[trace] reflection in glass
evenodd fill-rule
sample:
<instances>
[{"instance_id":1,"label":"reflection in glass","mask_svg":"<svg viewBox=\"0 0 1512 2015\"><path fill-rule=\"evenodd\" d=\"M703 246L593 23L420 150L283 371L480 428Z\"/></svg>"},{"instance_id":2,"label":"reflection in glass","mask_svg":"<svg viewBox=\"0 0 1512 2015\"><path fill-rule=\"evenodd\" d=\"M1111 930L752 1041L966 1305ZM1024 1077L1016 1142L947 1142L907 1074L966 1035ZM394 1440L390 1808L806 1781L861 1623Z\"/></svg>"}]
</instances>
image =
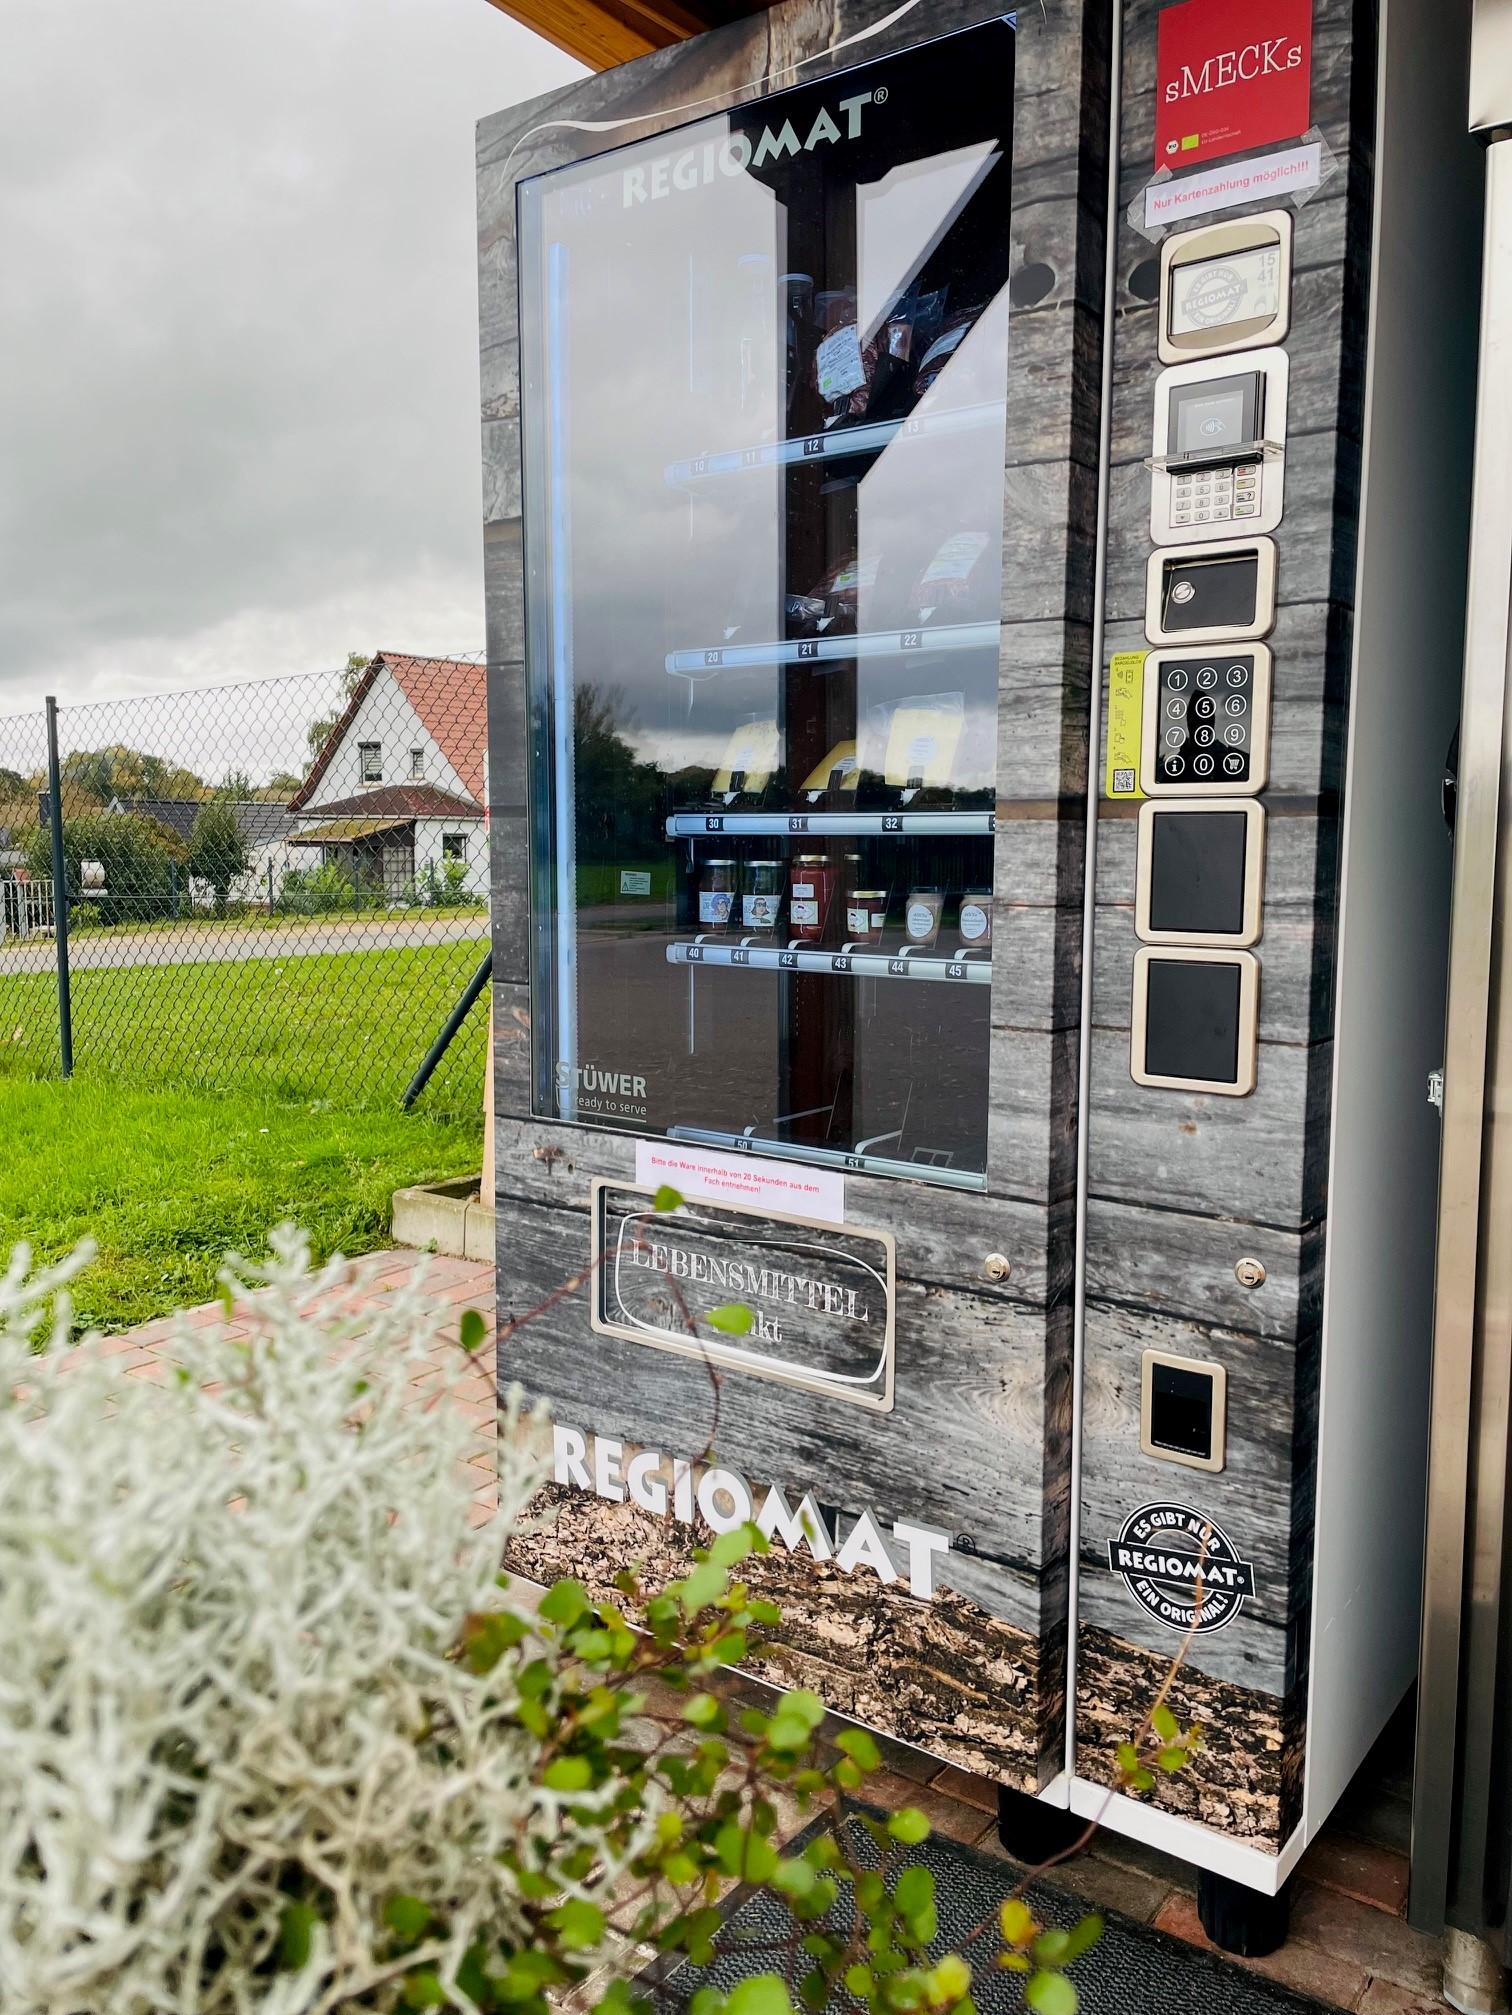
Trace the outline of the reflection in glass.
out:
<instances>
[{"instance_id":1,"label":"reflection in glass","mask_svg":"<svg viewBox=\"0 0 1512 2015\"><path fill-rule=\"evenodd\" d=\"M980 1186L985 1178L1006 360L1012 26L997 21L526 182L521 189L521 273L533 784L537 1111L556 1117Z\"/></svg>"}]
</instances>

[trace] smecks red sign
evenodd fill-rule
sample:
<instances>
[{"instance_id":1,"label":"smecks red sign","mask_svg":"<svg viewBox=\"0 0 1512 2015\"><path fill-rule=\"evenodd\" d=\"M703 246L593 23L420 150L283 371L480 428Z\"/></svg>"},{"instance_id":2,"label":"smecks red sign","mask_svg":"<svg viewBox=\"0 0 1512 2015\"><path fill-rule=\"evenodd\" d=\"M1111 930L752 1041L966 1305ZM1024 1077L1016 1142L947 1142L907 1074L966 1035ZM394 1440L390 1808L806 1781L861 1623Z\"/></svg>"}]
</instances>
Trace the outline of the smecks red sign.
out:
<instances>
[{"instance_id":1,"label":"smecks red sign","mask_svg":"<svg viewBox=\"0 0 1512 2015\"><path fill-rule=\"evenodd\" d=\"M1291 138L1306 131L1310 123L1312 0L1185 0L1165 7L1158 18L1156 165L1176 169Z\"/></svg>"}]
</instances>

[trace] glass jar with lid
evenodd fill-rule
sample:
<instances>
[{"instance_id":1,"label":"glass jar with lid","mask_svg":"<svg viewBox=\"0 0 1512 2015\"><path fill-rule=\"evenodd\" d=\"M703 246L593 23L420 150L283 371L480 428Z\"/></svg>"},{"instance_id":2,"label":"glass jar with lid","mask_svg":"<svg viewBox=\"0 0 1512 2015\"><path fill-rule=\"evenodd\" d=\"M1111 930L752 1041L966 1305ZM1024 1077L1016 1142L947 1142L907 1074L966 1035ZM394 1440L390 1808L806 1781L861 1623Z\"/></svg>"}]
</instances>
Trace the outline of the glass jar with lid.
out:
<instances>
[{"instance_id":1,"label":"glass jar with lid","mask_svg":"<svg viewBox=\"0 0 1512 2015\"><path fill-rule=\"evenodd\" d=\"M733 858L709 859L704 863L700 877L698 901L698 919L700 931L722 933L728 930L735 912L738 864Z\"/></svg>"},{"instance_id":2,"label":"glass jar with lid","mask_svg":"<svg viewBox=\"0 0 1512 2015\"><path fill-rule=\"evenodd\" d=\"M776 860L751 860L746 865L742 896L741 919L744 929L751 932L774 933L781 914L784 890L783 862Z\"/></svg>"},{"instance_id":3,"label":"glass jar with lid","mask_svg":"<svg viewBox=\"0 0 1512 2015\"><path fill-rule=\"evenodd\" d=\"M792 940L804 943L820 943L825 935L835 886L835 871L826 856L819 854L804 854L796 857L791 866L789 888L789 927Z\"/></svg>"}]
</instances>

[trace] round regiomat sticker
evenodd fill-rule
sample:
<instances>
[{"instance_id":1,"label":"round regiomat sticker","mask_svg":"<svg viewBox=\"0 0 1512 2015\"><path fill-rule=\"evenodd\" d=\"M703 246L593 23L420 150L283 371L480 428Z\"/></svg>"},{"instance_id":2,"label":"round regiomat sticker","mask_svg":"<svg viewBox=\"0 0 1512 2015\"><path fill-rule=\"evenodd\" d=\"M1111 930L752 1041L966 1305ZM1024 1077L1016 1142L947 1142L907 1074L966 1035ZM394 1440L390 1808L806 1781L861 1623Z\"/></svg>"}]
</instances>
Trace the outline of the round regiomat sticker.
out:
<instances>
[{"instance_id":1,"label":"round regiomat sticker","mask_svg":"<svg viewBox=\"0 0 1512 2015\"><path fill-rule=\"evenodd\" d=\"M1240 1613L1244 1600L1255 1596L1253 1570L1219 1526L1206 1514L1180 1504L1148 1504L1129 1514L1117 1538L1109 1541L1109 1566L1124 1581L1135 1601L1160 1623L1180 1632L1211 1633L1224 1627Z\"/></svg>"}]
</instances>

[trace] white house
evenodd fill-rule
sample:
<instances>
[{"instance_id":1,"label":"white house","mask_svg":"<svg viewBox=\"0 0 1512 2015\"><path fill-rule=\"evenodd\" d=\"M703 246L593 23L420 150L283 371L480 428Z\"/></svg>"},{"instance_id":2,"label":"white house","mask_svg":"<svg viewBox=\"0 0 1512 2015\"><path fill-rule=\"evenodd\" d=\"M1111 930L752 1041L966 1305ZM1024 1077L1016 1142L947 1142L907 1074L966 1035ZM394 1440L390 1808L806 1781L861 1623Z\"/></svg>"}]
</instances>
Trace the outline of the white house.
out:
<instances>
[{"instance_id":1,"label":"white house","mask_svg":"<svg viewBox=\"0 0 1512 2015\"><path fill-rule=\"evenodd\" d=\"M486 673L483 664L382 651L373 656L288 810L302 816L288 844L311 852L311 865L335 863L347 879L402 902L414 892L454 885L455 892L482 899L488 890Z\"/></svg>"}]
</instances>

